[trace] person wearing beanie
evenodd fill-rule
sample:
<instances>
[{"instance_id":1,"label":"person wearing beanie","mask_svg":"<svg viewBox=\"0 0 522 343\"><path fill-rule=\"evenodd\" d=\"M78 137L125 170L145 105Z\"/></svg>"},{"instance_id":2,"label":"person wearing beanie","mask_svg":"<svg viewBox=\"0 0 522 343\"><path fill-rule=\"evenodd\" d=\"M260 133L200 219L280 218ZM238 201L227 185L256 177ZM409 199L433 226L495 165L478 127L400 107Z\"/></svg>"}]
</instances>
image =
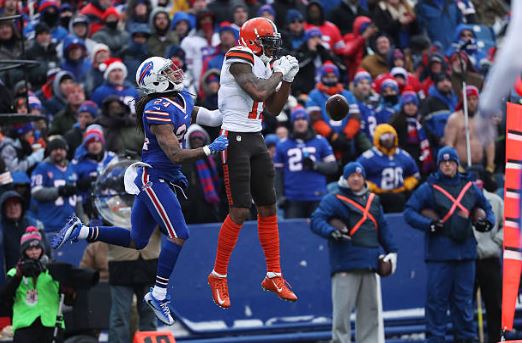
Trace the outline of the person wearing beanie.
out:
<instances>
[{"instance_id":1,"label":"person wearing beanie","mask_svg":"<svg viewBox=\"0 0 522 343\"><path fill-rule=\"evenodd\" d=\"M107 66L106 61L111 58L110 48L106 45L101 43L96 43L93 48L90 55L91 63L91 69L86 78L85 83L85 90L89 95L98 87L104 82L104 72Z\"/></svg>"},{"instance_id":2,"label":"person wearing beanie","mask_svg":"<svg viewBox=\"0 0 522 343\"><path fill-rule=\"evenodd\" d=\"M282 37L282 42L283 48L290 50L298 50L305 41L304 17L302 13L295 9L291 9L287 12L284 29L281 33Z\"/></svg>"},{"instance_id":3,"label":"person wearing beanie","mask_svg":"<svg viewBox=\"0 0 522 343\"><path fill-rule=\"evenodd\" d=\"M51 122L49 130L49 135L57 135L55 134L63 135L71 129L77 121L78 111L81 105L85 100L86 96L83 87L79 84L75 83L69 87L66 98L66 107L55 114L53 119Z\"/></svg>"},{"instance_id":4,"label":"person wearing beanie","mask_svg":"<svg viewBox=\"0 0 522 343\"><path fill-rule=\"evenodd\" d=\"M115 96L119 97L127 102L138 98L138 93L135 87L131 83L126 80L128 73L127 68L121 59L117 58L110 58L105 61L104 79L104 83L95 89L90 99L93 101L101 108L105 99L110 96Z\"/></svg>"},{"instance_id":5,"label":"person wearing beanie","mask_svg":"<svg viewBox=\"0 0 522 343\"><path fill-rule=\"evenodd\" d=\"M258 17L264 17L272 21L276 20L275 19L275 12L273 8L270 4L267 4L262 6L258 9L257 16Z\"/></svg>"},{"instance_id":6,"label":"person wearing beanie","mask_svg":"<svg viewBox=\"0 0 522 343\"><path fill-rule=\"evenodd\" d=\"M348 67L348 81L352 81L360 66L363 60L366 55L366 51L369 46L370 41L378 31L376 26L373 24L371 19L367 16L361 15L362 16L357 16L353 22L352 33L346 33L343 38L345 46L341 54L344 58L344 62Z\"/></svg>"},{"instance_id":7,"label":"person wearing beanie","mask_svg":"<svg viewBox=\"0 0 522 343\"><path fill-rule=\"evenodd\" d=\"M53 0L43 0L38 7L39 18L39 22L43 22L50 28L50 32L53 40L57 42L61 42L68 34L67 28L65 28L59 25L59 6L57 2Z\"/></svg>"},{"instance_id":8,"label":"person wearing beanie","mask_svg":"<svg viewBox=\"0 0 522 343\"><path fill-rule=\"evenodd\" d=\"M495 142L491 141L485 147L477 133L477 121L481 120L480 116L477 116L479 103L479 91L476 87L468 85L466 89L467 101L467 109L468 115L470 154L471 168L478 170L486 170L490 179L495 171ZM454 147L461 158L460 165L469 167L467 163L468 159L467 150L465 123L465 116L462 102L459 102L455 112L450 115L444 130L444 135L443 140L446 145Z\"/></svg>"},{"instance_id":9,"label":"person wearing beanie","mask_svg":"<svg viewBox=\"0 0 522 343\"><path fill-rule=\"evenodd\" d=\"M390 119L399 109L398 107L399 103L399 86L393 77L388 76L383 80L378 80L381 82L375 83L379 85L378 91L380 95L381 100L379 105L376 109L376 116L377 124L384 124L388 123Z\"/></svg>"},{"instance_id":10,"label":"person wearing beanie","mask_svg":"<svg viewBox=\"0 0 522 343\"><path fill-rule=\"evenodd\" d=\"M171 19L168 10L163 7L156 7L151 13L149 21L149 26L151 33L147 41L147 47L151 56L165 56L169 47L173 45L179 45L180 41L178 36L174 30L171 30Z\"/></svg>"},{"instance_id":11,"label":"person wearing beanie","mask_svg":"<svg viewBox=\"0 0 522 343\"><path fill-rule=\"evenodd\" d=\"M34 129L31 123L26 123L14 128L9 136L0 133L0 159L2 159L8 171L13 172L17 171L30 172L44 157L44 148L31 145L35 143L34 138Z\"/></svg>"},{"instance_id":12,"label":"person wearing beanie","mask_svg":"<svg viewBox=\"0 0 522 343\"><path fill-rule=\"evenodd\" d=\"M418 111L419 105L419 100L416 93L412 91L406 91L401 95L399 103L400 111L395 114L390 120L390 124L396 130L399 142L399 147L409 153L412 158L416 161L419 170L423 178L427 177L433 170L435 166L435 161L432 149L425 130L419 119Z\"/></svg>"},{"instance_id":13,"label":"person wearing beanie","mask_svg":"<svg viewBox=\"0 0 522 343\"><path fill-rule=\"evenodd\" d=\"M220 86L220 73L221 69L213 68L209 68L202 77L202 93L204 96L199 99L199 105L206 108L210 110L216 110L218 107L218 93Z\"/></svg>"},{"instance_id":14,"label":"person wearing beanie","mask_svg":"<svg viewBox=\"0 0 522 343\"><path fill-rule=\"evenodd\" d=\"M124 46L129 42L130 36L129 32L126 31L119 28L119 24L121 16L117 9L113 7L109 7L104 13L102 18L104 26L91 37L95 42L100 43L106 44L109 48L111 52L112 56L121 56Z\"/></svg>"},{"instance_id":15,"label":"person wearing beanie","mask_svg":"<svg viewBox=\"0 0 522 343\"><path fill-rule=\"evenodd\" d=\"M376 125L377 125L376 112L380 99L378 94L372 89L373 80L370 74L361 68L354 76L352 84L352 91L360 112L361 122L361 130L366 136L369 141L369 145L368 150L371 146L371 141L373 141L373 136Z\"/></svg>"},{"instance_id":16,"label":"person wearing beanie","mask_svg":"<svg viewBox=\"0 0 522 343\"><path fill-rule=\"evenodd\" d=\"M339 180L337 189L323 197L318 207L311 216L311 227L312 232L327 240L330 259L330 270L332 285L333 316L332 321L332 342L351 342L351 313L356 310L356 342L384 342L384 324L383 320L380 281L377 274L379 259L391 263L391 275L397 268L398 247L393 237L392 231L386 221L379 196L371 192L366 185L366 172L364 166L357 162L349 162L343 169L343 173ZM385 255L380 255L383 248Z\"/></svg>"},{"instance_id":17,"label":"person wearing beanie","mask_svg":"<svg viewBox=\"0 0 522 343\"><path fill-rule=\"evenodd\" d=\"M55 342L53 335L56 326L63 330L65 323L57 321L60 299L60 292L64 293L58 281L53 277L47 268L49 258L45 255L44 238L38 229L33 226L28 226L18 242L20 248L18 252L21 256L16 265L8 270L1 301L12 306L12 325L14 332L13 342L23 342L32 343L41 342L48 343ZM56 338L60 341L61 331Z\"/></svg>"},{"instance_id":18,"label":"person wearing beanie","mask_svg":"<svg viewBox=\"0 0 522 343\"><path fill-rule=\"evenodd\" d=\"M26 58L42 62L36 68L32 68L30 73L27 72L28 80L34 88L32 89L38 89L47 81L47 73L51 65L59 65L60 60L57 55L58 47L52 40L50 29L47 24L41 22L36 25L35 30L35 37L26 52Z\"/></svg>"},{"instance_id":19,"label":"person wearing beanie","mask_svg":"<svg viewBox=\"0 0 522 343\"><path fill-rule=\"evenodd\" d=\"M451 79L452 87L459 99L462 100L463 94L462 84L464 79L467 85L474 86L480 90L483 87L485 79L485 72L479 68L475 68L473 65L469 55L464 51L459 52L455 52L448 57L451 74Z\"/></svg>"},{"instance_id":20,"label":"person wearing beanie","mask_svg":"<svg viewBox=\"0 0 522 343\"><path fill-rule=\"evenodd\" d=\"M460 157L454 148L445 145L437 154L437 167L435 172L430 175L426 181L415 190L406 204L404 215L407 223L415 229L420 230L425 236L425 258L427 273L427 283L425 312L426 320L426 336L429 337L428 342L441 342L446 340L447 313L450 309L452 323L460 323L454 327L454 341L468 342L475 340L476 330L473 319L475 272L477 253L477 242L474 236L473 227L480 232L490 232L496 222L495 216L489 203L482 192L469 176L458 172ZM485 216L476 215L475 208L480 208L485 212Z\"/></svg>"},{"instance_id":21,"label":"person wearing beanie","mask_svg":"<svg viewBox=\"0 0 522 343\"><path fill-rule=\"evenodd\" d=\"M274 160L274 165L276 172L276 191L278 198L278 206L284 210L284 218L309 218L312 213L318 205L320 200L326 193L327 177L333 176L339 171L332 148L325 138L315 133L310 125L310 117L307 111L300 106L293 109L290 119L292 128L288 138L276 145Z\"/></svg>"},{"instance_id":22,"label":"person wearing beanie","mask_svg":"<svg viewBox=\"0 0 522 343\"><path fill-rule=\"evenodd\" d=\"M365 167L367 178L367 183L370 190L381 197L381 202L385 212L402 212L405 203L410 193L418 185L420 178L420 174L415 161L409 154L398 146L398 135L394 128L388 124L381 124L376 127L374 134L374 147L366 151L356 160Z\"/></svg>"},{"instance_id":23,"label":"person wearing beanie","mask_svg":"<svg viewBox=\"0 0 522 343\"><path fill-rule=\"evenodd\" d=\"M308 1L305 16L305 30L315 27L319 28L324 38L325 48L329 49L336 54L341 54L345 46L345 45L338 27L331 22L327 20L326 15L327 13L324 8L323 2L316 0Z\"/></svg>"},{"instance_id":24,"label":"person wearing beanie","mask_svg":"<svg viewBox=\"0 0 522 343\"><path fill-rule=\"evenodd\" d=\"M77 181L78 195L80 196L85 214L90 218L93 216L93 212L91 195L94 182L96 181L101 171L105 169L112 160L117 156L114 152L104 150L105 142L103 128L97 124L91 124L86 129L83 134L82 144L75 150L74 158L71 163L73 169L77 176Z\"/></svg>"},{"instance_id":25,"label":"person wearing beanie","mask_svg":"<svg viewBox=\"0 0 522 343\"><path fill-rule=\"evenodd\" d=\"M219 31L220 43L216 48L216 50L213 55L208 57L209 59L206 68L204 68L202 79L203 80L205 75L207 74L208 70L215 69L221 71L226 52L230 49L235 46L238 40L239 36L239 31L232 27L228 22L220 23ZM204 88L206 86L202 85L200 86Z\"/></svg>"},{"instance_id":26,"label":"person wearing beanie","mask_svg":"<svg viewBox=\"0 0 522 343\"><path fill-rule=\"evenodd\" d=\"M78 200L76 183L77 181L77 176L66 157L68 148L66 141L60 136L50 140L46 149L47 158L40 163L32 173L32 187L31 194L36 204L36 210L35 215L42 222L46 232L57 232L63 224L70 216L76 213Z\"/></svg>"},{"instance_id":27,"label":"person wearing beanie","mask_svg":"<svg viewBox=\"0 0 522 343\"><path fill-rule=\"evenodd\" d=\"M62 55L62 62L60 66L62 70L69 71L78 80L84 80L88 73L91 68L91 64L85 43L82 39L72 36L68 36L63 40Z\"/></svg>"},{"instance_id":28,"label":"person wearing beanie","mask_svg":"<svg viewBox=\"0 0 522 343\"><path fill-rule=\"evenodd\" d=\"M131 37L130 41L127 43L122 52L122 59L123 63L127 69L127 74L126 81L132 84L135 80L135 74L141 62L151 56L147 42L151 35L151 30L148 24L140 23L134 23L130 29Z\"/></svg>"},{"instance_id":29,"label":"person wearing beanie","mask_svg":"<svg viewBox=\"0 0 522 343\"><path fill-rule=\"evenodd\" d=\"M78 110L77 121L70 130L65 133L64 138L69 148L67 156L69 160L73 159L76 148L82 144L83 135L87 127L94 122L94 121L98 116L99 110L97 104L90 100L88 100L83 102L80 106Z\"/></svg>"},{"instance_id":30,"label":"person wearing beanie","mask_svg":"<svg viewBox=\"0 0 522 343\"><path fill-rule=\"evenodd\" d=\"M250 16L249 14L249 10L246 4L242 2L238 2L237 4L233 6L232 10L233 16L233 20L230 26L239 33L241 26L248 20ZM254 8L257 7L257 8L256 12L250 17L255 17L257 12L260 8L259 4L256 4L256 1L253 1Z\"/></svg>"}]
</instances>

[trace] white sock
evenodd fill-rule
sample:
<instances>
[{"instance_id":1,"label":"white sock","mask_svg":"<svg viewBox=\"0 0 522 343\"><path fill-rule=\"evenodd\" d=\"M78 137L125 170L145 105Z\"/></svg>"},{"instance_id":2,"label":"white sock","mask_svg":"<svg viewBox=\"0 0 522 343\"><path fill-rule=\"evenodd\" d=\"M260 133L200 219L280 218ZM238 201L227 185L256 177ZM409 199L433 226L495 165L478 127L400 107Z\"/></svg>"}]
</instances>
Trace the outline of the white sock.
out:
<instances>
[{"instance_id":1,"label":"white sock","mask_svg":"<svg viewBox=\"0 0 522 343\"><path fill-rule=\"evenodd\" d=\"M80 232L78 236L78 239L87 239L87 238L89 234L89 227L84 225L81 226Z\"/></svg>"},{"instance_id":2,"label":"white sock","mask_svg":"<svg viewBox=\"0 0 522 343\"><path fill-rule=\"evenodd\" d=\"M270 272L266 272L268 273L266 274L268 278L280 277L283 275L280 273Z\"/></svg>"},{"instance_id":3,"label":"white sock","mask_svg":"<svg viewBox=\"0 0 522 343\"><path fill-rule=\"evenodd\" d=\"M166 298L167 289L162 287L154 286L152 292L153 297L159 300L162 300Z\"/></svg>"},{"instance_id":4,"label":"white sock","mask_svg":"<svg viewBox=\"0 0 522 343\"><path fill-rule=\"evenodd\" d=\"M227 276L227 274L224 274L224 275L217 273L214 269L211 274L217 277L222 278L226 278Z\"/></svg>"}]
</instances>

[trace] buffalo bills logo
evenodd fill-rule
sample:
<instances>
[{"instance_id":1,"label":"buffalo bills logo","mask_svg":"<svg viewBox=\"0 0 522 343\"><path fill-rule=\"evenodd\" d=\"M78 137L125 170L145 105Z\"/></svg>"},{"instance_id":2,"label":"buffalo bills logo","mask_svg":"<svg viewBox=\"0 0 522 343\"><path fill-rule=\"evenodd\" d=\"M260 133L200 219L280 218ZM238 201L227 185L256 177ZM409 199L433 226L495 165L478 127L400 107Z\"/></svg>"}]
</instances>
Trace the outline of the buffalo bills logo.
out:
<instances>
[{"instance_id":1,"label":"buffalo bills logo","mask_svg":"<svg viewBox=\"0 0 522 343\"><path fill-rule=\"evenodd\" d=\"M142 68L140 72L139 83L140 84L142 84L145 77L149 76L151 75L151 71L153 68L153 62L151 61L147 62Z\"/></svg>"}]
</instances>

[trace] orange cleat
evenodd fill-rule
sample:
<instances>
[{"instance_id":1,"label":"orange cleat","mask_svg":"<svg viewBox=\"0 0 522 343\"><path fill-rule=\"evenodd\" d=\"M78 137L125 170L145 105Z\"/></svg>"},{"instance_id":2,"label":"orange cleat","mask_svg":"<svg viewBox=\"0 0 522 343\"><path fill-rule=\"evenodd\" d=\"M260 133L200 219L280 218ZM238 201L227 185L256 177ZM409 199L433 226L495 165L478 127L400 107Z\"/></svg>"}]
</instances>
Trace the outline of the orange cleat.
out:
<instances>
[{"instance_id":1,"label":"orange cleat","mask_svg":"<svg viewBox=\"0 0 522 343\"><path fill-rule=\"evenodd\" d=\"M228 289L227 278L223 278L215 276L211 273L208 277L208 283L211 289L212 293L213 300L216 304L218 306L224 309L228 309L231 305L230 300Z\"/></svg>"},{"instance_id":2,"label":"orange cleat","mask_svg":"<svg viewBox=\"0 0 522 343\"><path fill-rule=\"evenodd\" d=\"M296 302L298 298L290 288L290 284L280 276L277 276L272 278L265 277L261 284L263 290L273 292L277 294L280 299L292 302Z\"/></svg>"}]
</instances>

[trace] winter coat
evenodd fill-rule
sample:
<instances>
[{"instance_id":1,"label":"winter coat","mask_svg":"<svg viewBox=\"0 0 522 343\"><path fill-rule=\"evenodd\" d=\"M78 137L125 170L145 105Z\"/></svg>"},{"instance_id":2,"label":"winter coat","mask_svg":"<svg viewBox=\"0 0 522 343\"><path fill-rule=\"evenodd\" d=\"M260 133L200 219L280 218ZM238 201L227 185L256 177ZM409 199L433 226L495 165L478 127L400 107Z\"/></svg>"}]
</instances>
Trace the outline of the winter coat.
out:
<instances>
[{"instance_id":1,"label":"winter coat","mask_svg":"<svg viewBox=\"0 0 522 343\"><path fill-rule=\"evenodd\" d=\"M374 22L381 32L384 32L389 35L395 47L403 49L409 47L410 39L413 35L421 34L418 23L415 19L407 25L401 24L399 20L394 18L391 13L387 1L379 1L372 14ZM413 16L415 15L413 11L407 11ZM405 5L400 4L401 8L406 9Z\"/></svg>"},{"instance_id":2,"label":"winter coat","mask_svg":"<svg viewBox=\"0 0 522 343\"><path fill-rule=\"evenodd\" d=\"M59 60L57 56L57 46L53 43L46 47L39 45L35 40L29 48L26 53L27 59L32 60L36 60L42 62L37 67L31 68L31 72L27 73L29 83L32 85L33 89L39 89L47 80L47 73L50 64L54 64L54 66L59 66Z\"/></svg>"},{"instance_id":3,"label":"winter coat","mask_svg":"<svg viewBox=\"0 0 522 343\"><path fill-rule=\"evenodd\" d=\"M109 96L114 95L118 97L123 100L126 104L133 99L138 99L138 93L135 87L130 84L126 82L123 86L116 86L111 84L107 81L95 89L91 97L91 100L97 103L98 106L101 107L105 98Z\"/></svg>"},{"instance_id":4,"label":"winter coat","mask_svg":"<svg viewBox=\"0 0 522 343\"><path fill-rule=\"evenodd\" d=\"M422 214L422 210L427 209L434 210L440 218L445 216L452 204L443 194L434 189L433 185L437 184L456 198L466 183L471 181L467 175L457 174L452 179L437 171L429 176L426 182L422 184L415 190L406 204L404 215L407 222L412 227L425 233L425 261L429 262L438 261L451 261L474 260L477 255L477 244L472 230L471 217L465 218L458 214L459 209L445 222L443 232L430 233L430 226L433 219L427 217ZM477 207L482 208L486 213L486 219L492 226L496 221L491 206L477 186L472 185L461 200L461 204L470 211Z\"/></svg>"},{"instance_id":5,"label":"winter coat","mask_svg":"<svg viewBox=\"0 0 522 343\"><path fill-rule=\"evenodd\" d=\"M366 41L359 31L361 26L371 22L371 19L367 17L357 17L353 22L353 29L351 33L344 35L343 39L345 43L344 49L342 53L345 59L345 63L348 67L348 81L353 80L355 74L359 68L366 53Z\"/></svg>"},{"instance_id":6,"label":"winter coat","mask_svg":"<svg viewBox=\"0 0 522 343\"><path fill-rule=\"evenodd\" d=\"M362 218L361 212L352 205L348 205L338 197L345 197L365 207L370 194L367 190L361 195L354 194L344 182L344 187L339 187L338 191L326 195L321 201L319 206L313 213L311 217L311 230L318 235L328 240L330 271L332 275L338 272L345 272L357 270L370 270L374 272L377 268L378 258L381 253L380 247L384 248L386 253L397 252L398 248L395 242L391 231L385 219L383 210L378 196L375 196L369 211L376 220L377 228L370 219L366 219L360 229L353 234L351 240L345 240L337 241L331 238L331 235L336 229L328 223L330 219L335 218L344 222L349 230Z\"/></svg>"},{"instance_id":7,"label":"winter coat","mask_svg":"<svg viewBox=\"0 0 522 343\"><path fill-rule=\"evenodd\" d=\"M108 116L106 113L102 113L102 115L95 121L104 128L104 133L106 141L105 146L106 150L114 152L118 155L130 152L137 155L141 155L141 150L144 140L144 135L136 126L136 119L132 118L128 115L121 117Z\"/></svg>"},{"instance_id":8,"label":"winter coat","mask_svg":"<svg viewBox=\"0 0 522 343\"><path fill-rule=\"evenodd\" d=\"M149 26L151 31L151 35L148 39L146 44L149 52L151 56L165 56L168 48L172 45L179 45L179 38L174 31L169 30L171 25L170 18L168 11L164 8L158 7L153 10L150 15ZM160 13L165 13L169 19L169 23L167 28L167 32L164 36L160 36L154 24L154 20L155 16Z\"/></svg>"},{"instance_id":9,"label":"winter coat","mask_svg":"<svg viewBox=\"0 0 522 343\"><path fill-rule=\"evenodd\" d=\"M74 80L75 79L74 75L67 71L59 71L55 77L52 83L52 98L48 99L42 96L40 99L44 107L51 116L53 116L66 107L66 100L60 89L60 81L66 76L68 76Z\"/></svg>"},{"instance_id":10,"label":"winter coat","mask_svg":"<svg viewBox=\"0 0 522 343\"><path fill-rule=\"evenodd\" d=\"M370 73L373 79L377 78L380 74L389 73L389 68L386 57L376 53L375 54L366 56L362 61L360 67L361 67Z\"/></svg>"},{"instance_id":11,"label":"winter coat","mask_svg":"<svg viewBox=\"0 0 522 343\"><path fill-rule=\"evenodd\" d=\"M493 258L499 258L502 250L503 242L503 225L504 203L502 199L497 194L488 192L484 189L483 192L484 196L490 204L496 219L495 224L492 230L488 232L480 232L474 229L474 235L477 242L477 251L478 259Z\"/></svg>"},{"instance_id":12,"label":"winter coat","mask_svg":"<svg viewBox=\"0 0 522 343\"><path fill-rule=\"evenodd\" d=\"M333 9L330 13L330 21L338 27L342 35L345 35L349 33L353 33L357 32L353 28L353 24L357 17L362 16L369 16L369 12L363 8L357 2L356 10L354 13L351 8L345 1L341 1L337 7Z\"/></svg>"},{"instance_id":13,"label":"winter coat","mask_svg":"<svg viewBox=\"0 0 522 343\"><path fill-rule=\"evenodd\" d=\"M338 54L341 53L344 46L344 42L338 27L331 22L325 20L326 17L324 12L324 8L322 2L316 0L308 1L307 10L312 5L318 5L321 11L322 18L317 22L311 22L309 15L307 14L306 21L304 26L306 30L316 27L321 31L322 35L322 40L326 45L329 49Z\"/></svg>"},{"instance_id":14,"label":"winter coat","mask_svg":"<svg viewBox=\"0 0 522 343\"><path fill-rule=\"evenodd\" d=\"M130 40L130 34L126 31L121 30L117 29L112 29L104 26L104 27L94 34L92 38L95 42L106 44L110 49L111 55L117 57L121 56L122 50L127 44Z\"/></svg>"},{"instance_id":15,"label":"winter coat","mask_svg":"<svg viewBox=\"0 0 522 343\"><path fill-rule=\"evenodd\" d=\"M49 129L49 135L63 135L67 133L73 126L77 121L77 112L68 105L66 107L55 115Z\"/></svg>"},{"instance_id":16,"label":"winter coat","mask_svg":"<svg viewBox=\"0 0 522 343\"><path fill-rule=\"evenodd\" d=\"M451 45L453 35L458 24L462 23L462 15L457 6L456 1L450 0L443 0L439 1L433 0L419 0L415 7L415 11L420 28L426 31L432 42L440 42L445 50Z\"/></svg>"}]
</instances>

